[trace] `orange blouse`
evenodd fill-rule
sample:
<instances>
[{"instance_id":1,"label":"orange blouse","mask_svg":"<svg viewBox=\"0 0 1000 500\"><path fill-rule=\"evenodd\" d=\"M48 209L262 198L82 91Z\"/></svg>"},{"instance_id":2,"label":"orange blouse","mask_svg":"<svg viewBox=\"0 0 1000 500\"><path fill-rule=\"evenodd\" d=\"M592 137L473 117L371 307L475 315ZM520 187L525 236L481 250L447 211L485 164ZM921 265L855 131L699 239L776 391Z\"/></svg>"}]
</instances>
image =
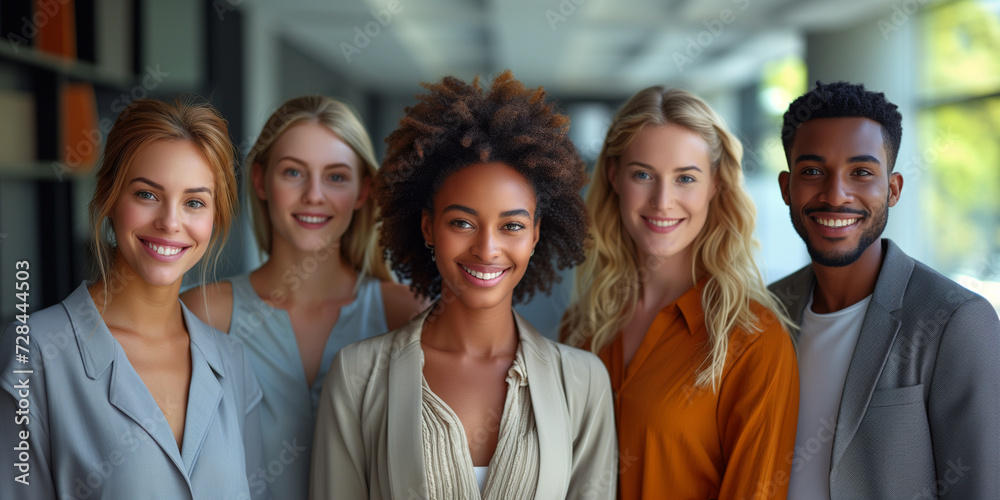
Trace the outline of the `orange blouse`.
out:
<instances>
[{"instance_id":1,"label":"orange blouse","mask_svg":"<svg viewBox=\"0 0 1000 500\"><path fill-rule=\"evenodd\" d=\"M619 442L619 499L749 499L782 498L786 496L798 415L799 388L797 360L789 335L768 311L755 301L752 306L764 330L751 336L738 329L731 334L728 355L718 392L694 386L696 375L706 361L708 340L701 301L701 286L694 286L674 303L663 308L657 315L628 367L624 366L621 334L598 354L611 374Z\"/></svg>"}]
</instances>

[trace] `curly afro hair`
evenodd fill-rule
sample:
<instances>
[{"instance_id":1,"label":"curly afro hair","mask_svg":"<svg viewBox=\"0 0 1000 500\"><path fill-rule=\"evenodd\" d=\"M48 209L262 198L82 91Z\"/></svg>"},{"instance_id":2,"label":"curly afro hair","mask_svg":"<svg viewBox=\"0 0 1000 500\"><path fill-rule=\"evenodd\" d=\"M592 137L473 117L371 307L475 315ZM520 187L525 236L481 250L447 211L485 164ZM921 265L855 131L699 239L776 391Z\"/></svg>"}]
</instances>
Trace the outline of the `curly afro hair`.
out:
<instances>
[{"instance_id":1,"label":"curly afro hair","mask_svg":"<svg viewBox=\"0 0 1000 500\"><path fill-rule=\"evenodd\" d=\"M387 154L373 185L380 210L380 242L393 270L418 294L433 299L441 294L442 279L429 251L425 250L420 219L424 210L432 211L433 200L447 176L463 168L478 163L500 162L508 165L525 177L534 190L536 201L535 219L543 221L534 254L522 279L513 292L513 302L526 302L538 291L550 293L553 284L560 280L556 270L574 266L583 261L589 221L580 191L587 181L584 165L567 134L569 119L546 102L543 88L528 89L507 70L496 77L488 90L480 89L478 77L470 85L454 77L447 77L434 84L422 83L430 93L417 96L418 103L406 109L397 129L386 138Z\"/></svg>"},{"instance_id":2,"label":"curly afro hair","mask_svg":"<svg viewBox=\"0 0 1000 500\"><path fill-rule=\"evenodd\" d=\"M782 141L786 157L789 155L798 127L809 120L824 118L859 117L870 119L880 124L883 131L883 140L888 162L888 171L892 172L898 154L902 133L902 117L896 105L888 101L883 93L866 90L863 84L853 84L841 81L825 84L817 81L814 89L799 97L791 103L783 118Z\"/></svg>"}]
</instances>

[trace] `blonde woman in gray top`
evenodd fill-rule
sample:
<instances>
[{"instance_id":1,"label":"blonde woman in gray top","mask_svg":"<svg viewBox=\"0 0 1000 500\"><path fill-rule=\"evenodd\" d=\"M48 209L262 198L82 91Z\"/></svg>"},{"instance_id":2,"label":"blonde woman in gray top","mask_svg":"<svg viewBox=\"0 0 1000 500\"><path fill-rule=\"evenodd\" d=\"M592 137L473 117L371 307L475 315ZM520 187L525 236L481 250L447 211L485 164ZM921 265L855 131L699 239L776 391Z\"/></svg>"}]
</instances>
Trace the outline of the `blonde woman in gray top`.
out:
<instances>
[{"instance_id":1,"label":"blonde woman in gray top","mask_svg":"<svg viewBox=\"0 0 1000 500\"><path fill-rule=\"evenodd\" d=\"M388 154L375 183L382 219L381 238L395 271L421 295L438 301L401 329L345 347L334 360L321 396L314 445L310 496L314 499L520 499L613 498L616 490L617 451L608 373L595 355L546 340L511 307L538 292L551 290L557 267L571 266L581 261L588 219L579 192L586 180L583 165L566 133L568 120L545 101L542 89L527 89L507 72L497 77L487 91L450 77L432 86L406 114L388 140Z\"/></svg>"},{"instance_id":2,"label":"blonde woman in gray top","mask_svg":"<svg viewBox=\"0 0 1000 500\"><path fill-rule=\"evenodd\" d=\"M286 101L268 120L247 158L247 186L257 242L268 258L261 267L249 273L189 291L182 298L194 312L211 325L242 340L263 391L262 419L265 432L264 466L250 478L255 484L268 483L275 498L293 500L306 498L312 435L321 385L335 353L346 344L399 327L421 308L421 304L405 286L393 282L375 240L375 203L369 194L376 167L371 141L358 118L343 104L325 96L305 96Z\"/></svg>"}]
</instances>

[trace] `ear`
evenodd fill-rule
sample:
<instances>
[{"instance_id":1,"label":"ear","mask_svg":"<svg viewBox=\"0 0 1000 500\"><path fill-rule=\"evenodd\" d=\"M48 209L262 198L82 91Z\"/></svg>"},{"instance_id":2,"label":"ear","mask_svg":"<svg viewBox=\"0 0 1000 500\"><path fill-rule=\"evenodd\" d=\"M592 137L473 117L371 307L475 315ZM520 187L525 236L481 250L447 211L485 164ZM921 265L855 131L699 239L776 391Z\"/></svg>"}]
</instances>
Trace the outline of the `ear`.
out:
<instances>
[{"instance_id":1,"label":"ear","mask_svg":"<svg viewBox=\"0 0 1000 500\"><path fill-rule=\"evenodd\" d=\"M790 198L789 185L790 173L786 171L779 172L778 180L781 193L783 200L785 204L790 206Z\"/></svg>"},{"instance_id":2,"label":"ear","mask_svg":"<svg viewBox=\"0 0 1000 500\"><path fill-rule=\"evenodd\" d=\"M371 181L371 177L367 175L362 178L357 200L354 206L354 210L358 210L362 208L367 200L370 193Z\"/></svg>"},{"instance_id":3,"label":"ear","mask_svg":"<svg viewBox=\"0 0 1000 500\"><path fill-rule=\"evenodd\" d=\"M891 207L895 205L898 201L900 196L903 185L903 175L899 172L892 172L889 176L889 191L888 206Z\"/></svg>"},{"instance_id":4,"label":"ear","mask_svg":"<svg viewBox=\"0 0 1000 500\"><path fill-rule=\"evenodd\" d=\"M615 192L620 195L617 180L618 171L619 167L619 157L612 157L607 159L607 180L612 187Z\"/></svg>"},{"instance_id":5,"label":"ear","mask_svg":"<svg viewBox=\"0 0 1000 500\"><path fill-rule=\"evenodd\" d=\"M251 167L251 175L254 191L258 199L266 201L267 197L264 178L264 168L259 163L255 162Z\"/></svg>"},{"instance_id":6,"label":"ear","mask_svg":"<svg viewBox=\"0 0 1000 500\"><path fill-rule=\"evenodd\" d=\"M423 210L421 216L421 228L426 245L427 244L434 246L433 229L433 217L428 210Z\"/></svg>"}]
</instances>

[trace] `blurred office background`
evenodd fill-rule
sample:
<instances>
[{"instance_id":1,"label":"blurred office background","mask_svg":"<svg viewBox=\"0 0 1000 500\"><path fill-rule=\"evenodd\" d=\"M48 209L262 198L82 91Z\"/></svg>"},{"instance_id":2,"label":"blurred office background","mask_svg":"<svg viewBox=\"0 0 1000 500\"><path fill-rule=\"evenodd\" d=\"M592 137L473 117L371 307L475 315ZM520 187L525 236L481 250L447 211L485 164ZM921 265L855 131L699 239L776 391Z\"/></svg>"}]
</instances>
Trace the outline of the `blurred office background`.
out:
<instances>
[{"instance_id":1,"label":"blurred office background","mask_svg":"<svg viewBox=\"0 0 1000 500\"><path fill-rule=\"evenodd\" d=\"M779 137L780 117L790 101L817 80L862 82L899 105L904 117L904 137L896 168L905 178L902 200L891 212L887 233L907 252L1000 305L1000 1L989 0L435 0L4 0L0 4L0 267L0 321L13 318L15 261L30 261L32 311L62 300L89 273L86 205L93 191L94 165L111 121L130 99L194 92L207 98L229 121L234 141L244 156L269 114L286 98L318 92L349 102L365 121L381 156L386 137L425 82L451 73L465 79L509 69L529 86L542 85L572 118L571 135L591 167L612 113L633 92L655 83L685 87L708 99L744 142L746 180L757 204L761 267L770 282L809 262L803 245L792 228L775 179L785 165ZM249 270L261 262L244 211L217 272L219 277ZM571 272L552 295L519 307L540 329L551 336L568 301Z\"/></svg>"}]
</instances>

